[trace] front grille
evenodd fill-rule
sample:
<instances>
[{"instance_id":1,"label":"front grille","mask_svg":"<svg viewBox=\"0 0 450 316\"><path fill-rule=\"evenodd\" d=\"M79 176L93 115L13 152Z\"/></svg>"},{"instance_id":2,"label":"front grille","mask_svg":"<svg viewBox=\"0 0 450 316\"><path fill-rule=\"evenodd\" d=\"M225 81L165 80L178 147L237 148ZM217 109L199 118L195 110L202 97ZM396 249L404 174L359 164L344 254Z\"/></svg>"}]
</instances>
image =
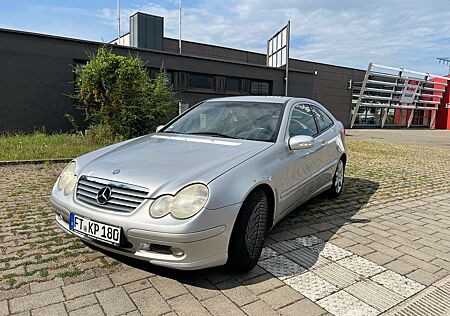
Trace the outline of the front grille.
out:
<instances>
[{"instance_id":1,"label":"front grille","mask_svg":"<svg viewBox=\"0 0 450 316\"><path fill-rule=\"evenodd\" d=\"M77 186L76 194L76 198L81 201L86 203L103 209L120 212L129 213L136 209L145 199L150 191L146 188L134 185L118 182L93 177L81 176ZM111 198L104 204L97 203L97 196L99 191L108 186L111 190Z\"/></svg>"}]
</instances>

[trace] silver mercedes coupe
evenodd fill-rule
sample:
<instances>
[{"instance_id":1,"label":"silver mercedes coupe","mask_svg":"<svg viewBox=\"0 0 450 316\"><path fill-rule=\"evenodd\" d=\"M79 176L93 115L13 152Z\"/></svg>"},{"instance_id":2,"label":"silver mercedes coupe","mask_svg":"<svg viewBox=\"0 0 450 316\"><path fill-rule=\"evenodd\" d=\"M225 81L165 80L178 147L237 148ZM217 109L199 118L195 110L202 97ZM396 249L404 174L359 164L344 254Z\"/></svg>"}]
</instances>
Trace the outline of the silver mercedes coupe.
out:
<instances>
[{"instance_id":1,"label":"silver mercedes coupe","mask_svg":"<svg viewBox=\"0 0 450 316\"><path fill-rule=\"evenodd\" d=\"M339 195L343 187L346 158L344 143L345 128L320 103L304 98L245 96L213 99L199 103L164 126L160 126L155 133L118 143L78 157L68 164L54 185L50 201L56 212L56 222L64 230L90 244L109 251L147 261L153 264L179 269L197 269L227 264L234 270L247 271L253 268L259 259L267 232L279 221L302 203L325 191L332 197Z\"/></svg>"}]
</instances>

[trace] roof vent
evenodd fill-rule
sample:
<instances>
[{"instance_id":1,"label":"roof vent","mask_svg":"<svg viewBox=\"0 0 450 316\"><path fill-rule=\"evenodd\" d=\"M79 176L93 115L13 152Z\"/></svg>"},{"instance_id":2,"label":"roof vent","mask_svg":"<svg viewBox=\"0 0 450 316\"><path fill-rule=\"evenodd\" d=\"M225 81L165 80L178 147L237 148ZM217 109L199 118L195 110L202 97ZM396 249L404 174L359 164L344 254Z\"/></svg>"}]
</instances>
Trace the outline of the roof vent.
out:
<instances>
[{"instance_id":1,"label":"roof vent","mask_svg":"<svg viewBox=\"0 0 450 316\"><path fill-rule=\"evenodd\" d=\"M138 12L130 17L130 46L133 47L160 50L164 49L163 48L164 17L162 17Z\"/></svg>"}]
</instances>

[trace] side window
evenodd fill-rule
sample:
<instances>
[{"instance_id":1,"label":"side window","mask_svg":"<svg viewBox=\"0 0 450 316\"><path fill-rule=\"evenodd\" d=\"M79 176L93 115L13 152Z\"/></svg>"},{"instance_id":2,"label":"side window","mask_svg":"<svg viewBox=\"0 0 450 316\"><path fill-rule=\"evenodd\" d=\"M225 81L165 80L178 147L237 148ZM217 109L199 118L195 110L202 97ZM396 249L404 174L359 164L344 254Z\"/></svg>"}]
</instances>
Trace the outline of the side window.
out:
<instances>
[{"instance_id":1,"label":"side window","mask_svg":"<svg viewBox=\"0 0 450 316\"><path fill-rule=\"evenodd\" d=\"M289 137L300 135L312 136L318 133L316 124L315 123L313 115L309 106L304 104L295 105L293 109L289 124Z\"/></svg>"},{"instance_id":2,"label":"side window","mask_svg":"<svg viewBox=\"0 0 450 316\"><path fill-rule=\"evenodd\" d=\"M326 129L333 124L333 122L331 118L323 111L320 109L316 107L311 107L318 126L319 130L322 131Z\"/></svg>"}]
</instances>

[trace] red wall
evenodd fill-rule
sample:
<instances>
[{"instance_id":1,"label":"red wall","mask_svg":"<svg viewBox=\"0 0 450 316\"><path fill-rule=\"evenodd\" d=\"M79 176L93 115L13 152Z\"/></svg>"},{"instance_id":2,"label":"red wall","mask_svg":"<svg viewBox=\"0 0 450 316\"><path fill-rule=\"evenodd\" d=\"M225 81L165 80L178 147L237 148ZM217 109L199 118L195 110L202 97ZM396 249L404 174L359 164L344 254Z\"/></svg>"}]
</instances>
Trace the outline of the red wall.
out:
<instances>
[{"instance_id":1,"label":"red wall","mask_svg":"<svg viewBox=\"0 0 450 316\"><path fill-rule=\"evenodd\" d=\"M446 104L450 104L450 87L447 86L447 88L443 98L439 106L436 117L435 126L436 129L445 129L450 130L450 109L446 108ZM435 88L442 88L443 86L438 84L435 84ZM444 82L444 79L435 79L436 82ZM450 75L446 76L450 78ZM448 81L448 84L450 84L450 81Z\"/></svg>"}]
</instances>

